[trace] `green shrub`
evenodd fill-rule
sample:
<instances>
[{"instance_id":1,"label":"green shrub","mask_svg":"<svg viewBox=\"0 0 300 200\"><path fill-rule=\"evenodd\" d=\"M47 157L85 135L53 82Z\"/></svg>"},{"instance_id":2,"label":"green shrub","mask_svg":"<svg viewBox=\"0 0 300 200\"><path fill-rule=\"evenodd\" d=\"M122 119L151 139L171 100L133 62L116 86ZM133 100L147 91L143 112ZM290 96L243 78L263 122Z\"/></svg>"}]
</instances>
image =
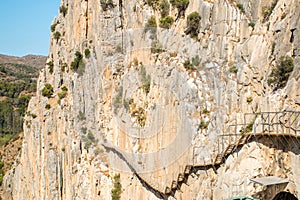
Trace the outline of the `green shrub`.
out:
<instances>
[{"instance_id":1,"label":"green shrub","mask_svg":"<svg viewBox=\"0 0 300 200\"><path fill-rule=\"evenodd\" d=\"M142 86L142 87L146 94L148 94L150 91L151 79L150 75L147 75L146 81Z\"/></svg>"},{"instance_id":2,"label":"green shrub","mask_svg":"<svg viewBox=\"0 0 300 200\"><path fill-rule=\"evenodd\" d=\"M159 1L160 0L146 0L146 3L150 6L151 6L155 11L158 5Z\"/></svg>"},{"instance_id":3,"label":"green shrub","mask_svg":"<svg viewBox=\"0 0 300 200\"><path fill-rule=\"evenodd\" d=\"M274 68L273 69L268 80L268 84L276 89L282 88L285 87L290 75L294 68L294 63L292 58L288 56L281 56L278 61L276 67Z\"/></svg>"},{"instance_id":4,"label":"green shrub","mask_svg":"<svg viewBox=\"0 0 300 200\"><path fill-rule=\"evenodd\" d=\"M89 49L85 49L84 54L85 54L85 58L89 58L90 56L90 50Z\"/></svg>"},{"instance_id":5,"label":"green shrub","mask_svg":"<svg viewBox=\"0 0 300 200\"><path fill-rule=\"evenodd\" d=\"M67 91L61 91L63 92L59 92L58 95L59 99L62 99L66 97L67 93Z\"/></svg>"},{"instance_id":6,"label":"green shrub","mask_svg":"<svg viewBox=\"0 0 300 200\"><path fill-rule=\"evenodd\" d=\"M82 75L84 71L85 66L83 61L83 57L81 53L78 51L76 51L74 60L71 64L71 69L79 73L79 75Z\"/></svg>"},{"instance_id":7,"label":"green shrub","mask_svg":"<svg viewBox=\"0 0 300 200\"><path fill-rule=\"evenodd\" d=\"M65 72L66 68L68 68L67 62L66 64L65 62L61 64L61 71L64 72Z\"/></svg>"},{"instance_id":8,"label":"green shrub","mask_svg":"<svg viewBox=\"0 0 300 200\"><path fill-rule=\"evenodd\" d=\"M177 8L178 10L178 15L181 16L184 12L188 6L189 2L189 0L170 0L171 5Z\"/></svg>"},{"instance_id":9,"label":"green shrub","mask_svg":"<svg viewBox=\"0 0 300 200\"><path fill-rule=\"evenodd\" d=\"M254 29L255 25L255 23L251 21L251 23L250 21L248 25Z\"/></svg>"},{"instance_id":10,"label":"green shrub","mask_svg":"<svg viewBox=\"0 0 300 200\"><path fill-rule=\"evenodd\" d=\"M162 18L164 18L169 14L170 6L169 2L166 0L162 0L159 5L159 7L161 14Z\"/></svg>"},{"instance_id":11,"label":"green shrub","mask_svg":"<svg viewBox=\"0 0 300 200\"><path fill-rule=\"evenodd\" d=\"M49 66L49 71L52 75L53 71L54 65L53 61L50 61L45 64Z\"/></svg>"},{"instance_id":12,"label":"green shrub","mask_svg":"<svg viewBox=\"0 0 300 200\"><path fill-rule=\"evenodd\" d=\"M205 114L209 114L211 112L206 108L204 109L203 109L202 113Z\"/></svg>"},{"instance_id":13,"label":"green shrub","mask_svg":"<svg viewBox=\"0 0 300 200\"><path fill-rule=\"evenodd\" d=\"M46 104L45 109L49 110L51 107L51 105L50 104Z\"/></svg>"},{"instance_id":14,"label":"green shrub","mask_svg":"<svg viewBox=\"0 0 300 200\"><path fill-rule=\"evenodd\" d=\"M119 200L121 197L122 190L122 186L120 180L120 174L116 174L113 179L114 179L114 186L112 190L111 189L111 194L112 200Z\"/></svg>"},{"instance_id":15,"label":"green shrub","mask_svg":"<svg viewBox=\"0 0 300 200\"><path fill-rule=\"evenodd\" d=\"M252 97L247 97L246 101L248 102L246 103L250 103L254 100L253 99Z\"/></svg>"},{"instance_id":16,"label":"green shrub","mask_svg":"<svg viewBox=\"0 0 300 200\"><path fill-rule=\"evenodd\" d=\"M242 13L245 13L245 10L242 4L238 3L237 6Z\"/></svg>"},{"instance_id":17,"label":"green shrub","mask_svg":"<svg viewBox=\"0 0 300 200\"><path fill-rule=\"evenodd\" d=\"M78 113L77 118L80 120L85 120L86 119L85 114L81 111L79 111L79 115Z\"/></svg>"},{"instance_id":18,"label":"green shrub","mask_svg":"<svg viewBox=\"0 0 300 200\"><path fill-rule=\"evenodd\" d=\"M185 69L188 70L194 70L195 69L193 65L188 58L183 64Z\"/></svg>"},{"instance_id":19,"label":"green shrub","mask_svg":"<svg viewBox=\"0 0 300 200\"><path fill-rule=\"evenodd\" d=\"M60 89L63 91L67 92L68 90L69 89L65 86L64 86Z\"/></svg>"},{"instance_id":20,"label":"green shrub","mask_svg":"<svg viewBox=\"0 0 300 200\"><path fill-rule=\"evenodd\" d=\"M230 73L235 73L235 75L238 71L237 67L235 66L231 66L229 70Z\"/></svg>"},{"instance_id":21,"label":"green shrub","mask_svg":"<svg viewBox=\"0 0 300 200\"><path fill-rule=\"evenodd\" d=\"M86 134L87 132L87 128L86 127L82 127L81 130L83 134Z\"/></svg>"},{"instance_id":22,"label":"green shrub","mask_svg":"<svg viewBox=\"0 0 300 200\"><path fill-rule=\"evenodd\" d=\"M53 88L51 84L47 83L46 83L44 88L42 90L42 95L49 98L53 95Z\"/></svg>"},{"instance_id":23,"label":"green shrub","mask_svg":"<svg viewBox=\"0 0 300 200\"><path fill-rule=\"evenodd\" d=\"M240 131L240 133L245 134L243 133L248 133L252 132L254 124L254 121L256 120L254 120L244 128L243 127Z\"/></svg>"},{"instance_id":24,"label":"green shrub","mask_svg":"<svg viewBox=\"0 0 300 200\"><path fill-rule=\"evenodd\" d=\"M185 30L185 34L189 35L193 38L198 36L200 29L200 25L201 17L198 12L192 12L192 13L188 15L187 20L187 29Z\"/></svg>"},{"instance_id":25,"label":"green shrub","mask_svg":"<svg viewBox=\"0 0 300 200\"><path fill-rule=\"evenodd\" d=\"M62 13L64 17L66 16L68 9L68 8L63 5L63 7L62 5L59 9L60 13Z\"/></svg>"},{"instance_id":26,"label":"green shrub","mask_svg":"<svg viewBox=\"0 0 300 200\"><path fill-rule=\"evenodd\" d=\"M157 25L155 16L151 16L147 21L145 29L145 32L150 31L152 32L150 33L155 33L157 28Z\"/></svg>"},{"instance_id":27,"label":"green shrub","mask_svg":"<svg viewBox=\"0 0 300 200\"><path fill-rule=\"evenodd\" d=\"M192 63L194 66L198 66L200 63L200 59L198 55L196 55L196 56L192 58Z\"/></svg>"},{"instance_id":28,"label":"green shrub","mask_svg":"<svg viewBox=\"0 0 300 200\"><path fill-rule=\"evenodd\" d=\"M89 131L87 137L92 143L96 143L97 141L93 133L91 132L93 131Z\"/></svg>"},{"instance_id":29,"label":"green shrub","mask_svg":"<svg viewBox=\"0 0 300 200\"><path fill-rule=\"evenodd\" d=\"M100 4L103 10L106 11L109 9L114 8L113 0L100 0Z\"/></svg>"},{"instance_id":30,"label":"green shrub","mask_svg":"<svg viewBox=\"0 0 300 200\"><path fill-rule=\"evenodd\" d=\"M134 12L136 12L137 8L136 4L134 4L133 9Z\"/></svg>"},{"instance_id":31,"label":"green shrub","mask_svg":"<svg viewBox=\"0 0 300 200\"><path fill-rule=\"evenodd\" d=\"M57 42L60 38L61 36L61 33L57 31L54 33L54 40L55 38Z\"/></svg>"},{"instance_id":32,"label":"green shrub","mask_svg":"<svg viewBox=\"0 0 300 200\"><path fill-rule=\"evenodd\" d=\"M52 24L51 27L51 32L54 32L56 28L57 24L56 22Z\"/></svg>"},{"instance_id":33,"label":"green shrub","mask_svg":"<svg viewBox=\"0 0 300 200\"><path fill-rule=\"evenodd\" d=\"M149 75L147 75L145 67L142 65L141 64L140 70L140 74L142 83L142 87L141 87L147 95L150 91L151 81L151 76Z\"/></svg>"},{"instance_id":34,"label":"green shrub","mask_svg":"<svg viewBox=\"0 0 300 200\"><path fill-rule=\"evenodd\" d=\"M160 19L159 21L159 25L162 29L163 28L169 29L174 22L174 21L173 17L169 16L166 16L166 17Z\"/></svg>"},{"instance_id":35,"label":"green shrub","mask_svg":"<svg viewBox=\"0 0 300 200\"><path fill-rule=\"evenodd\" d=\"M207 129L208 127L208 123L207 123L203 121L201 121L199 127L199 129Z\"/></svg>"}]
</instances>

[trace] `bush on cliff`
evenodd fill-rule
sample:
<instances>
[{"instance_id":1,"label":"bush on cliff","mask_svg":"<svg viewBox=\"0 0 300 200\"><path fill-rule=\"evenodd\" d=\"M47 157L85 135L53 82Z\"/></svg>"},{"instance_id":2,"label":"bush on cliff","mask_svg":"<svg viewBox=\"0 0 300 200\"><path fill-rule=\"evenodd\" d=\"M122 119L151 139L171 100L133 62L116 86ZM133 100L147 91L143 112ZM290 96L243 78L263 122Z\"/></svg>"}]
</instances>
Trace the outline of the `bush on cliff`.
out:
<instances>
[{"instance_id":1,"label":"bush on cliff","mask_svg":"<svg viewBox=\"0 0 300 200\"><path fill-rule=\"evenodd\" d=\"M193 38L198 36L200 29L200 25L201 17L199 13L197 12L192 12L192 13L188 15L187 20L187 29L185 30L185 34L189 35Z\"/></svg>"},{"instance_id":2,"label":"bush on cliff","mask_svg":"<svg viewBox=\"0 0 300 200\"><path fill-rule=\"evenodd\" d=\"M281 56L278 61L277 65L273 69L268 80L268 84L276 89L282 88L286 86L288 79L294 68L294 63L292 58L288 56Z\"/></svg>"}]
</instances>

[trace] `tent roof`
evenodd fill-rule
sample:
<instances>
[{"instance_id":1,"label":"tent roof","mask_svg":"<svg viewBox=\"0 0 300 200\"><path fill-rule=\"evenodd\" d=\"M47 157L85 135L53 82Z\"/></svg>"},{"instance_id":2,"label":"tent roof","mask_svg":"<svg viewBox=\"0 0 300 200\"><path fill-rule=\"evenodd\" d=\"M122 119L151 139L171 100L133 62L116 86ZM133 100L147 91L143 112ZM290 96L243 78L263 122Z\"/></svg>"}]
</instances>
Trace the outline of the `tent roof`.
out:
<instances>
[{"instance_id":1,"label":"tent roof","mask_svg":"<svg viewBox=\"0 0 300 200\"><path fill-rule=\"evenodd\" d=\"M276 176L268 176L266 177L257 178L253 179L250 179L250 181L264 186L267 186L286 183L290 182L286 179L281 178Z\"/></svg>"}]
</instances>

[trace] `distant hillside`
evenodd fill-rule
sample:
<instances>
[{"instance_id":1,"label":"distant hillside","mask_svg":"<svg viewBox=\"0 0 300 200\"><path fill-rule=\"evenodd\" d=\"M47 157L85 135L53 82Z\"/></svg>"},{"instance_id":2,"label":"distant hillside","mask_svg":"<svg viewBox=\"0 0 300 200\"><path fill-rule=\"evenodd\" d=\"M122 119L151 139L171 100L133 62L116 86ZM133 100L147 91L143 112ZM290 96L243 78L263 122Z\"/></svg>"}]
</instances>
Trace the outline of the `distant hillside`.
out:
<instances>
[{"instance_id":1,"label":"distant hillside","mask_svg":"<svg viewBox=\"0 0 300 200\"><path fill-rule=\"evenodd\" d=\"M25 114L28 103L31 97L35 94L36 88L36 81L38 76L38 72L45 64L46 60L46 56L41 56L29 55L22 57L18 57L3 55L0 54L0 145L4 144L8 140L14 135L22 131L23 117Z\"/></svg>"},{"instance_id":2,"label":"distant hillside","mask_svg":"<svg viewBox=\"0 0 300 200\"><path fill-rule=\"evenodd\" d=\"M10 168L19 152L22 141L20 132L22 132L23 124L23 120L30 98L36 93L36 81L38 76L38 72L45 64L47 57L43 56L28 55L23 57L17 57L4 55L0 54L0 184L1 186L4 174Z\"/></svg>"},{"instance_id":3,"label":"distant hillside","mask_svg":"<svg viewBox=\"0 0 300 200\"><path fill-rule=\"evenodd\" d=\"M28 55L21 57L10 56L6 55L0 54L0 64L7 63L11 63L27 65L35 68L39 68L39 69L44 66L47 58L46 56Z\"/></svg>"}]
</instances>

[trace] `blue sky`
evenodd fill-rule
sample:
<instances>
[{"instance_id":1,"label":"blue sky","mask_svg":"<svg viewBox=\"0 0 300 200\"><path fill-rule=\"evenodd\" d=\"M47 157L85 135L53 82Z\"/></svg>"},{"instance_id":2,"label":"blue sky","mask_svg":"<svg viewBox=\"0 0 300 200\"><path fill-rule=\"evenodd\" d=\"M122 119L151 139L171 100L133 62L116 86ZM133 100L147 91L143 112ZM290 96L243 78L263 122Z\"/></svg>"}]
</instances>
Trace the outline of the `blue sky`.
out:
<instances>
[{"instance_id":1,"label":"blue sky","mask_svg":"<svg viewBox=\"0 0 300 200\"><path fill-rule=\"evenodd\" d=\"M49 46L50 42L50 27L53 19L58 13L60 2L60 0L2 0L0 4L0 54L4 54L18 56L23 56L29 54L44 55L48 55Z\"/></svg>"}]
</instances>

